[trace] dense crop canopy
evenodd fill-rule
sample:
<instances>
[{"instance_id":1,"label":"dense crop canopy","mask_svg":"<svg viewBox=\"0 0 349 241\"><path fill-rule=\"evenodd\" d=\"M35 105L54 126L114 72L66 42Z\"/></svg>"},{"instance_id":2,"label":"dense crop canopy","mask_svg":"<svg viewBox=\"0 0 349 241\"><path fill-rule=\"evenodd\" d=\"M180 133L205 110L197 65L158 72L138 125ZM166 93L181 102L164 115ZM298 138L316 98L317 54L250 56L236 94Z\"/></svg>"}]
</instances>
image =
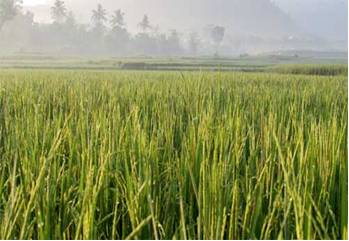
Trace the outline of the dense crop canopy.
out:
<instances>
[{"instance_id":1,"label":"dense crop canopy","mask_svg":"<svg viewBox=\"0 0 349 241\"><path fill-rule=\"evenodd\" d=\"M127 239L186 239L326 239L347 238L348 206L347 182L348 158L348 98L346 77L320 77L267 74L256 74L125 72L1 71L0 79L0 239Z\"/></svg>"}]
</instances>

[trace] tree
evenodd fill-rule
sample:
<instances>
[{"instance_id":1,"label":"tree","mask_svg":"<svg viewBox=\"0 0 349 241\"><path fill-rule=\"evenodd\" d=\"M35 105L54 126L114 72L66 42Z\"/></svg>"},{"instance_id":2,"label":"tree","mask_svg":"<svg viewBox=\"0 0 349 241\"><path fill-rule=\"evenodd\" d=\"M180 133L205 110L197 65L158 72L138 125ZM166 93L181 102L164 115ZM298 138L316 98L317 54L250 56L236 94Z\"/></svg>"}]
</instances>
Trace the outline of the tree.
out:
<instances>
[{"instance_id":1,"label":"tree","mask_svg":"<svg viewBox=\"0 0 349 241\"><path fill-rule=\"evenodd\" d=\"M213 41L217 48L218 48L219 44L220 45L224 38L225 32L225 28L220 26L216 26L212 29L211 34L211 36L213 40Z\"/></svg>"},{"instance_id":2,"label":"tree","mask_svg":"<svg viewBox=\"0 0 349 241\"><path fill-rule=\"evenodd\" d=\"M181 42L180 34L177 30L173 29L173 31L172 29L168 38L169 49L167 50L169 51L168 54L173 55L177 54L181 54L182 53Z\"/></svg>"},{"instance_id":3,"label":"tree","mask_svg":"<svg viewBox=\"0 0 349 241\"><path fill-rule=\"evenodd\" d=\"M189 44L189 48L191 53L192 54L196 55L197 53L198 46L199 42L198 36L196 32L191 32L189 35L188 40Z\"/></svg>"},{"instance_id":4,"label":"tree","mask_svg":"<svg viewBox=\"0 0 349 241\"><path fill-rule=\"evenodd\" d=\"M66 16L65 22L65 26L69 28L76 28L77 24L76 18L73 12L71 11L69 11Z\"/></svg>"},{"instance_id":5,"label":"tree","mask_svg":"<svg viewBox=\"0 0 349 241\"><path fill-rule=\"evenodd\" d=\"M64 1L60 0L56 0L54 4L55 5L51 7L51 13L52 19L53 19L55 23L62 24L64 21L66 17L66 9Z\"/></svg>"},{"instance_id":6,"label":"tree","mask_svg":"<svg viewBox=\"0 0 349 241\"><path fill-rule=\"evenodd\" d=\"M66 50L70 50L74 49L75 46L79 45L78 25L74 14L72 11L69 11L66 16L66 18L63 26L64 26L63 30L64 34L64 43Z\"/></svg>"},{"instance_id":7,"label":"tree","mask_svg":"<svg viewBox=\"0 0 349 241\"><path fill-rule=\"evenodd\" d=\"M149 19L147 15L144 15L143 19L142 20L138 25L145 34L149 28L150 29L151 29L150 22L149 24Z\"/></svg>"},{"instance_id":8,"label":"tree","mask_svg":"<svg viewBox=\"0 0 349 241\"><path fill-rule=\"evenodd\" d=\"M106 42L108 46L109 52L115 55L123 55L127 53L130 41L130 35L127 30L128 29L120 27L118 26L114 26L106 37Z\"/></svg>"},{"instance_id":9,"label":"tree","mask_svg":"<svg viewBox=\"0 0 349 241\"><path fill-rule=\"evenodd\" d=\"M133 49L137 55L152 55L157 52L157 43L156 38L153 37L145 33L139 33L133 37Z\"/></svg>"},{"instance_id":10,"label":"tree","mask_svg":"<svg viewBox=\"0 0 349 241\"><path fill-rule=\"evenodd\" d=\"M5 22L10 21L16 16L19 11L21 7L22 1L20 0L1 0L0 3L0 29L4 24Z\"/></svg>"},{"instance_id":11,"label":"tree","mask_svg":"<svg viewBox=\"0 0 349 241\"><path fill-rule=\"evenodd\" d=\"M115 11L113 17L112 15L111 24L114 29L114 27L118 27L122 28L126 26L125 22L124 21L124 17L125 13L121 12L120 8L119 10Z\"/></svg>"},{"instance_id":12,"label":"tree","mask_svg":"<svg viewBox=\"0 0 349 241\"><path fill-rule=\"evenodd\" d=\"M31 40L34 38L33 33L36 28L34 21L34 14L28 11L24 13L18 11L17 15L10 21L9 21L4 25L0 35L0 46L1 52L7 53L11 53L19 51L20 52L26 52L28 48L31 44Z\"/></svg>"},{"instance_id":13,"label":"tree","mask_svg":"<svg viewBox=\"0 0 349 241\"><path fill-rule=\"evenodd\" d=\"M107 20L106 16L107 14L106 10L103 8L101 4L98 4L97 9L92 11L92 21L97 28L104 27L104 24Z\"/></svg>"}]
</instances>

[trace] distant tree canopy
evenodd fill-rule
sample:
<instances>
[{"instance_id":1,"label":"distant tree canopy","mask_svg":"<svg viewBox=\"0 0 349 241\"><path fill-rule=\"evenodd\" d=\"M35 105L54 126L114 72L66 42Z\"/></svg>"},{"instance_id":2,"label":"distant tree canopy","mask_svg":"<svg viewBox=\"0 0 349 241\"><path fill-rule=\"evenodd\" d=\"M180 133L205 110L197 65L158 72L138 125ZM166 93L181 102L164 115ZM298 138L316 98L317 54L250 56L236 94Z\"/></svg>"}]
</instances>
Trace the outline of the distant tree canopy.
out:
<instances>
[{"instance_id":1,"label":"distant tree canopy","mask_svg":"<svg viewBox=\"0 0 349 241\"><path fill-rule=\"evenodd\" d=\"M42 53L55 53L71 55L78 55L121 56L158 55L181 56L185 55L194 56L198 54L209 55L218 54L221 49L225 54L234 55L284 49L294 49L321 48L325 47L325 43L320 37L297 36L293 37L288 35L280 36L264 36L243 33L237 30L232 39L230 34L232 30L226 30L224 26L208 24L201 29L196 29L199 33L174 30L170 31L162 29L147 15L138 15L140 22L133 25L133 23L128 24L125 18L125 13L120 9L116 8L109 12L99 3L91 13L90 23L77 22L76 15L68 9L66 0L46 0L53 3L45 14L40 11L47 8L37 8L33 7L33 11L39 11L41 16L46 18L46 14L51 14L52 22L36 22L33 12L22 12L22 0L0 0L0 54L14 53L20 51ZM346 43L341 41L337 43L341 49L347 49ZM262 6L267 0L259 0ZM248 2L244 4L245 8L249 6ZM138 28L137 32L134 27Z\"/></svg>"},{"instance_id":2,"label":"distant tree canopy","mask_svg":"<svg viewBox=\"0 0 349 241\"><path fill-rule=\"evenodd\" d=\"M91 20L91 24L84 24L77 22L76 17L73 12L66 8L65 0L55 0L51 8L51 12L52 23L38 23L34 21L34 14L30 12L24 13L21 10L21 0L0 0L0 50L1 54L21 51L25 52L70 54L98 56L118 56L143 55L150 56L154 55L165 56L197 55L199 43L206 48L206 54L217 52L218 46L223 40L225 32L224 27L210 25L207 29L209 34L201 43L197 33L191 32L186 36L174 28L166 33L162 32L158 26L154 27L151 24L148 15L144 15L138 24L139 32L133 34L126 28L125 13L120 9L115 10L109 20L110 25L108 25L107 10L99 3L92 12Z\"/></svg>"},{"instance_id":3,"label":"distant tree canopy","mask_svg":"<svg viewBox=\"0 0 349 241\"><path fill-rule=\"evenodd\" d=\"M66 10L67 12L64 1L60 0L56 0L54 4L55 5L51 7L51 15L54 22L61 24L63 23L67 15Z\"/></svg>"},{"instance_id":4,"label":"distant tree canopy","mask_svg":"<svg viewBox=\"0 0 349 241\"><path fill-rule=\"evenodd\" d=\"M152 29L151 28L151 27L148 16L146 15L145 14L142 20L138 25L145 34L147 31L148 30Z\"/></svg>"},{"instance_id":5,"label":"distant tree canopy","mask_svg":"<svg viewBox=\"0 0 349 241\"><path fill-rule=\"evenodd\" d=\"M107 21L107 15L106 8L105 10L101 4L98 4L97 9L93 10L92 13L92 17L91 19L95 27L103 27L105 22Z\"/></svg>"},{"instance_id":6,"label":"distant tree canopy","mask_svg":"<svg viewBox=\"0 0 349 241\"><path fill-rule=\"evenodd\" d=\"M211 34L212 38L215 45L217 46L221 44L224 38L225 34L225 28L220 26L216 26L212 29Z\"/></svg>"},{"instance_id":7,"label":"distant tree canopy","mask_svg":"<svg viewBox=\"0 0 349 241\"><path fill-rule=\"evenodd\" d=\"M182 53L181 40L180 33L176 30L174 29L170 31L170 35L168 37L168 46L169 44L168 54L173 55Z\"/></svg>"},{"instance_id":8,"label":"distant tree canopy","mask_svg":"<svg viewBox=\"0 0 349 241\"><path fill-rule=\"evenodd\" d=\"M120 11L122 10L118 9L119 10L115 11L113 16L112 17L111 21L111 25L114 29L114 27L118 27L122 28L126 26L124 19L124 15L126 14Z\"/></svg>"},{"instance_id":9,"label":"distant tree canopy","mask_svg":"<svg viewBox=\"0 0 349 241\"><path fill-rule=\"evenodd\" d=\"M198 34L195 32L191 32L189 35L188 39L189 47L191 54L192 54L196 55L197 53L199 42Z\"/></svg>"},{"instance_id":10,"label":"distant tree canopy","mask_svg":"<svg viewBox=\"0 0 349 241\"><path fill-rule=\"evenodd\" d=\"M73 12L71 11L69 11L66 16L65 23L66 26L69 27L75 28L78 24L76 20L76 18Z\"/></svg>"},{"instance_id":11,"label":"distant tree canopy","mask_svg":"<svg viewBox=\"0 0 349 241\"><path fill-rule=\"evenodd\" d=\"M22 1L20 0L1 0L0 3L0 29L4 24L4 23L13 19L17 14L21 7Z\"/></svg>"}]
</instances>

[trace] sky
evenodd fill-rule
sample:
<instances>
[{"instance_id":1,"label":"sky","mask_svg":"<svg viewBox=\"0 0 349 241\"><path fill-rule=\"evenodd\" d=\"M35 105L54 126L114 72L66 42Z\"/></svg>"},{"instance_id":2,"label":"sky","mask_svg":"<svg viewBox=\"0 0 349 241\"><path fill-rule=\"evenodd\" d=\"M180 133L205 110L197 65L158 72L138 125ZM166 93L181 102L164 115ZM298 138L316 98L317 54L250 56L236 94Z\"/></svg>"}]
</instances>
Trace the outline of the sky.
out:
<instances>
[{"instance_id":1,"label":"sky","mask_svg":"<svg viewBox=\"0 0 349 241\"><path fill-rule=\"evenodd\" d=\"M269 0L157 0L65 0L67 8L73 10L79 22L89 22L92 9L100 2L106 7L109 14L114 10L120 8L126 12L126 19L129 29L133 31L137 29L137 23L144 14L148 14L152 23L166 29L170 29L175 28L181 31L186 31L198 26L202 29L205 24L218 24L225 25L233 31L241 31L242 29L257 34L259 29L263 32L268 32L268 29L260 29L263 25L259 22L264 21L264 25L278 25L274 27L280 30L284 28L284 34L292 35L295 27L290 25L297 25L300 30L325 38L342 39L347 39L348 35L348 0L271 0L275 5L281 9L283 13L274 10L267 12L263 17L256 6L255 14L252 7L248 7L248 4L252 5L256 5ZM36 13L37 21L50 21L50 12L49 8L43 8ZM54 0L23 0L23 4L33 8L33 6L48 3L51 5ZM247 14L236 10L233 2L240 2L245 2ZM251 8L253 13L248 17L249 8ZM293 23L289 22L288 15ZM273 22L273 17L278 20ZM260 24L257 28L253 27Z\"/></svg>"},{"instance_id":2,"label":"sky","mask_svg":"<svg viewBox=\"0 0 349 241\"><path fill-rule=\"evenodd\" d=\"M46 2L46 0L23 0L23 4L26 5L32 5L45 4Z\"/></svg>"}]
</instances>

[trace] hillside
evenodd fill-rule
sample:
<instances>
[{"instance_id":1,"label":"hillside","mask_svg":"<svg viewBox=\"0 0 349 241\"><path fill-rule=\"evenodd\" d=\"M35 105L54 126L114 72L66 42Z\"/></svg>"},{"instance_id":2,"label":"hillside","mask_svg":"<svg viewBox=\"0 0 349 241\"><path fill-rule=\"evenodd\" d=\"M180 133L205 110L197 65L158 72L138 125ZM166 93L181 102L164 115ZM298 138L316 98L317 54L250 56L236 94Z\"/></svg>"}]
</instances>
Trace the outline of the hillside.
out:
<instances>
[{"instance_id":1,"label":"hillside","mask_svg":"<svg viewBox=\"0 0 349 241\"><path fill-rule=\"evenodd\" d=\"M348 36L348 0L278 0L274 0L277 5L285 12L291 15L295 22L300 26L310 32L319 36L323 38L335 40L347 40Z\"/></svg>"}]
</instances>

